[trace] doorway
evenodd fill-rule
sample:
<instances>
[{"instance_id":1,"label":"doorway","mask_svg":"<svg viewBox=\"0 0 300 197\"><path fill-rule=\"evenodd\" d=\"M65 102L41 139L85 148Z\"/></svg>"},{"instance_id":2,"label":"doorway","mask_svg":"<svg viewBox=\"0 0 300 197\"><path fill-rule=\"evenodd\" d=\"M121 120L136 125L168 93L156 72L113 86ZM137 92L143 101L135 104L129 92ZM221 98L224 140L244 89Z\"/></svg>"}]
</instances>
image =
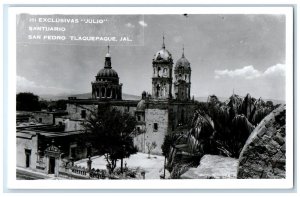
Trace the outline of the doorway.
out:
<instances>
[{"instance_id":1,"label":"doorway","mask_svg":"<svg viewBox=\"0 0 300 197\"><path fill-rule=\"evenodd\" d=\"M25 149L25 154L26 160L25 164L26 162L26 168L29 168L30 166L30 162L31 150L27 149Z\"/></svg>"},{"instance_id":2,"label":"doorway","mask_svg":"<svg viewBox=\"0 0 300 197\"><path fill-rule=\"evenodd\" d=\"M48 174L54 174L55 172L55 158L53 157L49 157L49 170Z\"/></svg>"}]
</instances>

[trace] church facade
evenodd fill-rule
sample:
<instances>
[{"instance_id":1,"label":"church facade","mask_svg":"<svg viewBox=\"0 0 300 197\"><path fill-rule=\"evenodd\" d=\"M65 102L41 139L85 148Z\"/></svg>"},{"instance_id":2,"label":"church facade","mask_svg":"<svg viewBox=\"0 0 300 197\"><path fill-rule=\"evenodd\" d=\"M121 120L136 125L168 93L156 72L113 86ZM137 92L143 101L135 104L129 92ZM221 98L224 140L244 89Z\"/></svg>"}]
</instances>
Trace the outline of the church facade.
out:
<instances>
[{"instance_id":1,"label":"church facade","mask_svg":"<svg viewBox=\"0 0 300 197\"><path fill-rule=\"evenodd\" d=\"M97 73L95 81L91 82L92 88L92 99L83 99L69 98L67 106L67 110L69 115L69 121L73 122L71 129L81 129L81 122L88 118L90 112L98 109L99 105L105 105L119 110L123 112L127 112L136 117L137 122L136 129L134 133L134 142L140 152L147 152L147 144L154 142L157 144L156 148L151 152L155 154L162 154L161 148L165 135L174 131L179 127L186 124L193 114L196 103L191 98L190 94L191 82L191 69L189 61L185 58L184 51L182 57L176 62L174 70L175 79L173 83L173 59L171 54L166 48L163 37L162 47L154 56L152 62L153 71L152 78L152 94L146 93L144 90L140 101L136 100L122 100L122 85L119 81L118 73L112 68L110 51L106 54L105 59L104 67ZM173 85L174 87L174 96L173 93Z\"/></svg>"}]
</instances>

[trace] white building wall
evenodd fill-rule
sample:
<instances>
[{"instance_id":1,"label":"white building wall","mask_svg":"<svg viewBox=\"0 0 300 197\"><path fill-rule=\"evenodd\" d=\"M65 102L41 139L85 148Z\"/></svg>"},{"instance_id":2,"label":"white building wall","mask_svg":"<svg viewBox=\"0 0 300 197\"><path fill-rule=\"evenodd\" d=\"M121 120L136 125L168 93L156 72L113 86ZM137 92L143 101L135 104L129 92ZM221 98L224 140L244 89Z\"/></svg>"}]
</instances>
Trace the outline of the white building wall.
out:
<instances>
[{"instance_id":1,"label":"white building wall","mask_svg":"<svg viewBox=\"0 0 300 197\"><path fill-rule=\"evenodd\" d=\"M17 163L17 167L21 167L26 168L26 158L25 149L30 150L31 150L30 159L30 164L29 168L35 170L36 170L37 158L37 136L32 136L32 138L23 138L17 137Z\"/></svg>"},{"instance_id":2,"label":"white building wall","mask_svg":"<svg viewBox=\"0 0 300 197\"><path fill-rule=\"evenodd\" d=\"M152 153L157 154L162 154L161 147L162 143L163 145L164 138L168 131L168 110L166 109L146 109L145 112L146 131L145 136L145 146L147 142L152 143L152 142L156 142L157 146L152 152ZM157 123L157 130L154 130L154 124ZM148 151L146 146L145 148L146 152Z\"/></svg>"}]
</instances>

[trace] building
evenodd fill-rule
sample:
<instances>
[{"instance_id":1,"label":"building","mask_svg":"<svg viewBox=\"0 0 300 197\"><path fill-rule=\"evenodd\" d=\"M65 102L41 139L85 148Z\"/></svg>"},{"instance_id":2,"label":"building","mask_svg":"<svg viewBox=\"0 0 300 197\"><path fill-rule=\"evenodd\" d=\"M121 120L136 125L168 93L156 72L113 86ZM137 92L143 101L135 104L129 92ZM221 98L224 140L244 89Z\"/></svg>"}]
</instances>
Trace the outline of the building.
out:
<instances>
[{"instance_id":1,"label":"building","mask_svg":"<svg viewBox=\"0 0 300 197\"><path fill-rule=\"evenodd\" d=\"M162 154L161 148L165 135L175 131L188 123L194 113L195 103L190 97L191 79L191 70L189 61L186 59L183 52L182 57L176 62L174 72L175 80L173 84L173 59L171 54L166 48L163 37L162 49L155 53L152 63L153 70L152 81L152 95L143 90L141 100L122 100L122 83L119 83L119 76L117 72L112 69L111 55L108 46L108 51L105 56L104 67L100 69L91 85L92 86L91 99L78 99L75 97L69 97L66 111L48 112L43 111L35 112L17 112L17 167L48 174L53 174L57 177L59 173L64 173L72 161L77 160L91 156L93 150L90 144L81 139L86 131L82 124L89 117L91 113L96 111L103 106L116 109L122 112L126 112L136 117L137 123L135 131L133 132L134 142L140 152L148 152L147 145L155 141L157 145L151 154ZM172 94L174 84L174 96Z\"/></svg>"},{"instance_id":2,"label":"building","mask_svg":"<svg viewBox=\"0 0 300 197\"><path fill-rule=\"evenodd\" d=\"M174 72L175 80L173 84L173 59L171 53L166 49L164 36L163 38L162 48L155 53L152 62L153 71L152 78L152 95L143 91L141 100L122 100L122 85L119 81L119 76L117 72L113 70L111 61L112 57L108 48L108 52L105 56L104 67L96 74L96 80L92 83L92 99L83 99L69 98L67 106L67 111L69 115L69 121L73 123L73 129L82 129L80 125L89 115L93 111L97 110L99 106L104 105L117 109L123 112L127 112L136 117L137 122L134 140L135 144L141 152L147 152L147 143L156 142L157 146L151 153L161 154L161 147L165 135L174 131L179 127L186 124L193 114L195 106L195 102L191 98L190 94L191 82L191 69L190 64L185 56L183 50L182 57L176 62ZM172 94L173 86L175 95Z\"/></svg>"},{"instance_id":3,"label":"building","mask_svg":"<svg viewBox=\"0 0 300 197\"><path fill-rule=\"evenodd\" d=\"M25 168L34 171L41 172L47 174L53 174L58 176L59 169L62 164L62 160L68 160L68 161L81 159L86 158L89 153L88 147L87 143L80 140L84 131L82 130L66 131L64 125L60 124L45 124L37 122L35 125L32 121L29 123L23 123L17 126L16 140L17 146L17 167L21 168ZM52 118L52 113L48 118ZM42 116L45 117L46 113Z\"/></svg>"}]
</instances>

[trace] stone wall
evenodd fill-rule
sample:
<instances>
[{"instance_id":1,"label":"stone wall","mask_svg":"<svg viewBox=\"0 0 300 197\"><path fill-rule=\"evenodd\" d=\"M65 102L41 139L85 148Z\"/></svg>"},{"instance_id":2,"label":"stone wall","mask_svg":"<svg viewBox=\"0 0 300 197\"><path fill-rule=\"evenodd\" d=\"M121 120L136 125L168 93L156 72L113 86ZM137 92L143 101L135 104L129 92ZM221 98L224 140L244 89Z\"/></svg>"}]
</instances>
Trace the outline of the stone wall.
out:
<instances>
[{"instance_id":1,"label":"stone wall","mask_svg":"<svg viewBox=\"0 0 300 197\"><path fill-rule=\"evenodd\" d=\"M52 113L42 112L32 112L32 116L29 120L29 121L40 122L38 123L49 124L54 124L54 115Z\"/></svg>"},{"instance_id":2,"label":"stone wall","mask_svg":"<svg viewBox=\"0 0 300 197\"><path fill-rule=\"evenodd\" d=\"M169 125L172 129L173 130L182 125L188 124L188 122L192 120L195 110L195 104L191 103L186 103L182 102L184 103L175 103L170 106L170 113L169 115L170 125Z\"/></svg>"},{"instance_id":3,"label":"stone wall","mask_svg":"<svg viewBox=\"0 0 300 197\"><path fill-rule=\"evenodd\" d=\"M236 178L237 170L238 160L234 158L221 156L219 155L205 155L201 158L200 165L197 167L191 168L186 172L179 177L182 179L234 179Z\"/></svg>"},{"instance_id":4,"label":"stone wall","mask_svg":"<svg viewBox=\"0 0 300 197\"><path fill-rule=\"evenodd\" d=\"M114 108L123 113L125 112L130 114L130 115L134 116L136 108L136 106L128 106L130 105L126 106L127 105L121 106L120 105L118 106L113 105L110 107Z\"/></svg>"},{"instance_id":5,"label":"stone wall","mask_svg":"<svg viewBox=\"0 0 300 197\"><path fill-rule=\"evenodd\" d=\"M151 152L155 154L160 154L162 153L161 148L162 143L163 145L164 138L168 131L168 110L166 109L146 109L145 112L146 131L145 135L145 139L146 143L149 142L151 143L156 141L157 147ZM154 127L155 122L157 125L157 129L156 131ZM145 148L145 149L147 153L147 148Z\"/></svg>"},{"instance_id":6,"label":"stone wall","mask_svg":"<svg viewBox=\"0 0 300 197\"><path fill-rule=\"evenodd\" d=\"M98 106L93 104L78 104L68 103L67 106L67 110L69 118L75 120L82 120L86 119L82 117L82 111L85 111L86 114L85 117L88 118L92 110L93 111L94 111L98 109Z\"/></svg>"},{"instance_id":7,"label":"stone wall","mask_svg":"<svg viewBox=\"0 0 300 197\"><path fill-rule=\"evenodd\" d=\"M272 179L285 178L286 174L286 142L285 137L286 133L285 126L286 124L285 119L285 115L286 109L285 105L281 105L262 120L259 124L254 130L251 134L246 142L244 147L240 154L237 178L243 179L250 178L257 178Z\"/></svg>"}]
</instances>

